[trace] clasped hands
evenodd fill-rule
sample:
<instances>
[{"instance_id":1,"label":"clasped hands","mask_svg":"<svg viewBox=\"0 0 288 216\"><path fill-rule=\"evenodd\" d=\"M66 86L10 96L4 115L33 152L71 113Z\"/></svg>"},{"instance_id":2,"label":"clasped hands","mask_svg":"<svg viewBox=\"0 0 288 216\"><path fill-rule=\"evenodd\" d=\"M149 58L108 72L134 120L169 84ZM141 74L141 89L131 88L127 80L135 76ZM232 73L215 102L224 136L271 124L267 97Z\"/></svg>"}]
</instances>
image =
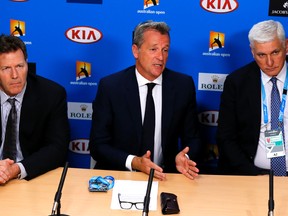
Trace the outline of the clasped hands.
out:
<instances>
[{"instance_id":1,"label":"clasped hands","mask_svg":"<svg viewBox=\"0 0 288 216\"><path fill-rule=\"evenodd\" d=\"M166 180L166 175L161 167L151 161L151 153L149 150L141 157L135 157L132 161L132 168L139 171L143 172L149 175L151 167L152 169L153 167L155 171L154 173L154 177L160 180ZM176 167L177 170L188 178L192 180L196 177L198 176L199 170L196 166L197 164L193 161L189 159L186 155L189 151L189 147L185 147L184 149L177 154L175 159Z\"/></svg>"},{"instance_id":2,"label":"clasped hands","mask_svg":"<svg viewBox=\"0 0 288 216\"><path fill-rule=\"evenodd\" d=\"M0 184L4 184L10 180L17 177L18 173L20 173L20 169L18 165L12 160L8 159L3 159L5 160L0 160Z\"/></svg>"}]
</instances>

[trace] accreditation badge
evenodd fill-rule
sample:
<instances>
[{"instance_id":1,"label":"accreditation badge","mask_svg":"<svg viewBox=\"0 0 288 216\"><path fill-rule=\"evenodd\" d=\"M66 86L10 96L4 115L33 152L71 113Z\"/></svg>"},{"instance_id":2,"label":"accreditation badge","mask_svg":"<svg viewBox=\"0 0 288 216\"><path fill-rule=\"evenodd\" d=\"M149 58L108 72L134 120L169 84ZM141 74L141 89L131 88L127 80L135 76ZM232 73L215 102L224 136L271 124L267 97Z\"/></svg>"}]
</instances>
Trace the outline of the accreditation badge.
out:
<instances>
[{"instance_id":1,"label":"accreditation badge","mask_svg":"<svg viewBox=\"0 0 288 216\"><path fill-rule=\"evenodd\" d=\"M269 130L265 131L265 142L266 148L267 158L271 158L283 156L285 155L284 143L283 140L282 131L280 130Z\"/></svg>"}]
</instances>

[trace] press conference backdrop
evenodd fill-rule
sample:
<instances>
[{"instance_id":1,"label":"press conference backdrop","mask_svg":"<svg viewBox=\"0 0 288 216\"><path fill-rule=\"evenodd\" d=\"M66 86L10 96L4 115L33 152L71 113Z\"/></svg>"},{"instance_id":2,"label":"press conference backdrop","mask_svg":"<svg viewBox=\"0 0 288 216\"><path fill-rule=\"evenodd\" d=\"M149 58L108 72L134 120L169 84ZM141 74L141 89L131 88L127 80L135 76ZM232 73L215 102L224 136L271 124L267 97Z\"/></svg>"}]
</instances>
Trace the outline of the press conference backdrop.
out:
<instances>
[{"instance_id":1,"label":"press conference backdrop","mask_svg":"<svg viewBox=\"0 0 288 216\"><path fill-rule=\"evenodd\" d=\"M124 1L110 0L51 0L47 1L31 0L1 0L0 5L0 33L17 35L26 43L28 51L28 61L36 64L36 73L58 82L66 88L68 96L68 113L71 126L71 138L69 156L70 167L90 168L94 162L89 155L88 144L92 113L92 102L96 95L99 79L134 64L134 59L131 51L132 33L135 26L139 23L146 20L165 21L171 28L171 46L167 67L192 76L196 84L199 119L201 123L201 132L205 150L202 155L205 159L205 167L204 172L214 172L218 155L215 139L217 124L220 96L223 90L223 84L227 75L239 67L253 60L250 52L247 34L252 25L260 21L268 19L274 19L282 22L287 32L288 0L255 0L251 1L243 0L184 0L180 1L160 0L128 0Z\"/></svg>"}]
</instances>

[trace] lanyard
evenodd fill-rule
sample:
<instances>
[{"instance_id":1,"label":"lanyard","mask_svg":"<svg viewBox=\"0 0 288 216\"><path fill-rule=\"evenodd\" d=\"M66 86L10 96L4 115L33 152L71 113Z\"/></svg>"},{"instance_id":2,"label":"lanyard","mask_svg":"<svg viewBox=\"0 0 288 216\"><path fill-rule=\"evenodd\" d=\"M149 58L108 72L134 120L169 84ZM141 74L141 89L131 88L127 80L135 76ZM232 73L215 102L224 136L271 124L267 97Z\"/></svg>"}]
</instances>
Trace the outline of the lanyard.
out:
<instances>
[{"instance_id":1,"label":"lanyard","mask_svg":"<svg viewBox=\"0 0 288 216\"><path fill-rule=\"evenodd\" d=\"M281 105L280 104L279 119L279 123L282 123L283 121L284 111L286 103L287 90L288 80L288 68L286 71L286 75L283 89ZM264 123L267 124L268 122L268 111L267 104L266 95L263 83L261 80L262 101L263 107Z\"/></svg>"},{"instance_id":2,"label":"lanyard","mask_svg":"<svg viewBox=\"0 0 288 216\"><path fill-rule=\"evenodd\" d=\"M114 177L110 176L100 177L102 176L94 176L89 179L89 190L90 192L101 191L108 191L109 189L113 188L114 184Z\"/></svg>"}]
</instances>

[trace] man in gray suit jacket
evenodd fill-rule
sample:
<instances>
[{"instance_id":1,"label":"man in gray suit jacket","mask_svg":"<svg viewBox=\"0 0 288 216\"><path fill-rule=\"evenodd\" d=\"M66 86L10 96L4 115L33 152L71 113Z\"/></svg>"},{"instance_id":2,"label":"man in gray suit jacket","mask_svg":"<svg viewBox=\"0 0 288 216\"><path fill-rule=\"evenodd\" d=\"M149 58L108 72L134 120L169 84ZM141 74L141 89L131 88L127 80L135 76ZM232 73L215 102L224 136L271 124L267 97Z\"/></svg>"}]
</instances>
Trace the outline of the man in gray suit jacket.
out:
<instances>
[{"instance_id":1,"label":"man in gray suit jacket","mask_svg":"<svg viewBox=\"0 0 288 216\"><path fill-rule=\"evenodd\" d=\"M174 72L166 68L166 65L170 43L169 28L164 22L157 22L149 21L138 25L134 32L132 51L136 61L136 65L101 79L98 86L97 96L93 104L93 110L92 125L89 144L91 155L96 161L96 168L102 169L125 170L137 170L149 174L151 168L155 168L155 177L163 181L166 177L165 172L176 172L177 170L182 173L188 178L193 179L197 176L199 171L194 160L199 156L200 144L198 128L195 89L194 82L190 76ZM156 115L155 128L154 159L151 153L151 149L145 149L141 142L142 126L147 90L146 84L152 82L156 84L153 90L153 95Z\"/></svg>"},{"instance_id":2,"label":"man in gray suit jacket","mask_svg":"<svg viewBox=\"0 0 288 216\"><path fill-rule=\"evenodd\" d=\"M27 54L26 46L21 39L15 36L0 35L0 95L1 107L0 130L0 184L3 184L14 178L24 178L28 180L40 175L48 171L64 165L66 158L70 136L67 109L66 92L64 88L54 82L32 73L28 73ZM15 153L6 158L8 147L13 147L12 143L5 143L5 135L7 120L12 105L6 99L11 99L15 100L16 114L17 112L16 140L14 150L10 151Z\"/></svg>"}]
</instances>

